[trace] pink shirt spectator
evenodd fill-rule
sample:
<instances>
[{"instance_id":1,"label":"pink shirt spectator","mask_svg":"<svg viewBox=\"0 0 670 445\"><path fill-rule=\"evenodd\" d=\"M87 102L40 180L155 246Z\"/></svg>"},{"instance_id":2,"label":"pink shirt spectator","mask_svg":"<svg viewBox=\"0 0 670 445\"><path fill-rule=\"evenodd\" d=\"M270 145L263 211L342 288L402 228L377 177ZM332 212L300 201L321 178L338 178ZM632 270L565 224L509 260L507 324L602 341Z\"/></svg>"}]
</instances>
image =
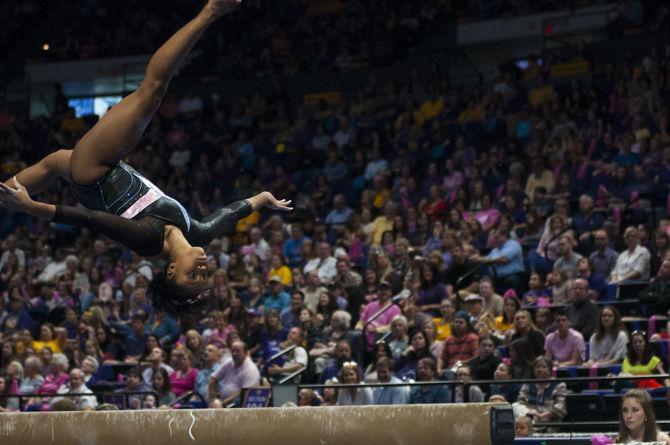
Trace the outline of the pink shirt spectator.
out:
<instances>
[{"instance_id":1,"label":"pink shirt spectator","mask_svg":"<svg viewBox=\"0 0 670 445\"><path fill-rule=\"evenodd\" d=\"M380 326L389 325L394 316L401 314L401 309L393 303L391 308L387 310L381 315L371 322L368 326ZM365 322L381 309L380 301L374 301L366 305L366 306L362 313L360 318ZM366 336L368 347L371 349L376 340L376 334L366 329Z\"/></svg>"},{"instance_id":2,"label":"pink shirt spectator","mask_svg":"<svg viewBox=\"0 0 670 445\"><path fill-rule=\"evenodd\" d=\"M185 375L180 377L178 371L173 372L170 377L171 388L174 394L178 397L189 391L194 391L195 381L200 370L193 368Z\"/></svg>"},{"instance_id":3,"label":"pink shirt spectator","mask_svg":"<svg viewBox=\"0 0 670 445\"><path fill-rule=\"evenodd\" d=\"M575 330L570 328L565 339L560 339L558 331L555 331L548 335L545 340L545 349L547 352L551 352L555 362L564 362L571 359L575 350L578 350L583 361L585 353L585 344L582 334Z\"/></svg>"},{"instance_id":4,"label":"pink shirt spectator","mask_svg":"<svg viewBox=\"0 0 670 445\"><path fill-rule=\"evenodd\" d=\"M223 330L213 329L208 329L203 332L203 337L205 344L218 343L225 345L226 344L228 335L236 330L235 326L232 324L228 324Z\"/></svg>"}]
</instances>

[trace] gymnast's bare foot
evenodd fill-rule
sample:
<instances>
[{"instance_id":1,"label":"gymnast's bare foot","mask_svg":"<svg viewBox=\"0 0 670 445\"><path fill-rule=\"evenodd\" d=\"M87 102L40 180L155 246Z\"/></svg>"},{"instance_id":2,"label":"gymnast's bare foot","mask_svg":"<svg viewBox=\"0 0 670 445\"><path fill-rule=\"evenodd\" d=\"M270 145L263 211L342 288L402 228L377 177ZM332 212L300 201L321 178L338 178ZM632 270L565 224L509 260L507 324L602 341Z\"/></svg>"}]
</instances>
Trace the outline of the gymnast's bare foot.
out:
<instances>
[{"instance_id":1,"label":"gymnast's bare foot","mask_svg":"<svg viewBox=\"0 0 670 445\"><path fill-rule=\"evenodd\" d=\"M231 12L238 8L241 3L241 0L209 0L206 8L212 13L214 17L218 18Z\"/></svg>"}]
</instances>

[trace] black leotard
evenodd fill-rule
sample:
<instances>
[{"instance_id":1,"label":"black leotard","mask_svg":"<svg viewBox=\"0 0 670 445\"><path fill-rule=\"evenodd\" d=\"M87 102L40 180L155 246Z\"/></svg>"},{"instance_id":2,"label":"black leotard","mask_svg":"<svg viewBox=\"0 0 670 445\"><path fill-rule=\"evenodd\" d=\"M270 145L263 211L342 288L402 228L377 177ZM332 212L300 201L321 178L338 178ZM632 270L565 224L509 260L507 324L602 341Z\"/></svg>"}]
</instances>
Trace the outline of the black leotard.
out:
<instances>
[{"instance_id":1,"label":"black leotard","mask_svg":"<svg viewBox=\"0 0 670 445\"><path fill-rule=\"evenodd\" d=\"M148 180L125 163L121 162L96 183L87 186L72 183L72 189L79 202L87 208L57 205L53 222L76 225L100 231L110 238L123 244L133 251L143 256L158 256L163 248L166 224L177 226L192 245L205 246L213 239L222 235L232 233L238 220L249 215L253 209L247 200L236 201L210 214L201 221L191 219L182 205L172 198L167 196Z\"/></svg>"}]
</instances>

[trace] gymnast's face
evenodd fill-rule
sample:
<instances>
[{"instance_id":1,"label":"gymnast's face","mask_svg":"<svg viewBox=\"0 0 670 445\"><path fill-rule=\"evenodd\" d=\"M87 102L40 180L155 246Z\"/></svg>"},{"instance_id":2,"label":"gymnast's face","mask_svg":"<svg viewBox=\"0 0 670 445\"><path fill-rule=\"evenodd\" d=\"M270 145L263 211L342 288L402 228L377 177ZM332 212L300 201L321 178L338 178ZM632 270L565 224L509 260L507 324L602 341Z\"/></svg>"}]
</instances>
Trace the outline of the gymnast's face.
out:
<instances>
[{"instance_id":1,"label":"gymnast's face","mask_svg":"<svg viewBox=\"0 0 670 445\"><path fill-rule=\"evenodd\" d=\"M176 261L169 263L166 273L166 282L170 283L186 294L196 294L205 290L209 285L207 262L207 257L204 250L200 247L192 247L179 255Z\"/></svg>"}]
</instances>

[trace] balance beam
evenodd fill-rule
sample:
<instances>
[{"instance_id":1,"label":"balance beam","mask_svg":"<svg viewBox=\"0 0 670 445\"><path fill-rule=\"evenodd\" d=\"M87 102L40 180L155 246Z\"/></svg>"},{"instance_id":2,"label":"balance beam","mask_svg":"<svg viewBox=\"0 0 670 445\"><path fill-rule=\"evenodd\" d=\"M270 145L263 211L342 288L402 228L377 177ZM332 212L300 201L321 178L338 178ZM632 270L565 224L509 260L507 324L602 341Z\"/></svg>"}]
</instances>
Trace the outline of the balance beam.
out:
<instances>
[{"instance_id":1,"label":"balance beam","mask_svg":"<svg viewBox=\"0 0 670 445\"><path fill-rule=\"evenodd\" d=\"M450 443L458 444L497 445L512 443L508 440L491 440L491 416L493 404L485 403L477 404L463 404L284 408L239 409L163 410L12 413L0 414L0 443L4 445L60 444L105 445L157 444L162 445L184 444L267 445L287 444L304 445L368 445L417 444L426 445ZM498 405L492 411L505 411L504 415L496 415L501 419L512 415L508 405Z\"/></svg>"}]
</instances>

